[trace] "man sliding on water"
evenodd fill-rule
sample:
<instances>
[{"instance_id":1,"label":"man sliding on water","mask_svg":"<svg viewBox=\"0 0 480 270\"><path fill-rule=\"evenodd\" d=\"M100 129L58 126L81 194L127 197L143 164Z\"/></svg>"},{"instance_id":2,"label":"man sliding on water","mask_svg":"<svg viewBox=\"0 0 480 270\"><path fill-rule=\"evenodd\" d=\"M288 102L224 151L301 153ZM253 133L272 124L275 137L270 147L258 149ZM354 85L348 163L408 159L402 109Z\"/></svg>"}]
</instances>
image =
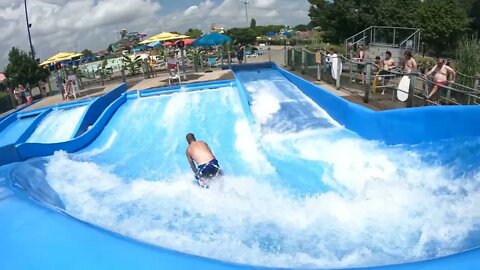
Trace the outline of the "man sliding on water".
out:
<instances>
[{"instance_id":1,"label":"man sliding on water","mask_svg":"<svg viewBox=\"0 0 480 270\"><path fill-rule=\"evenodd\" d=\"M202 141L196 141L195 135L189 132L186 136L186 139L189 145L186 151L187 157L192 170L195 174L196 179L198 184L202 187L207 188L210 181L217 176L223 174L216 159L208 145ZM198 168L194 165L198 163Z\"/></svg>"}]
</instances>

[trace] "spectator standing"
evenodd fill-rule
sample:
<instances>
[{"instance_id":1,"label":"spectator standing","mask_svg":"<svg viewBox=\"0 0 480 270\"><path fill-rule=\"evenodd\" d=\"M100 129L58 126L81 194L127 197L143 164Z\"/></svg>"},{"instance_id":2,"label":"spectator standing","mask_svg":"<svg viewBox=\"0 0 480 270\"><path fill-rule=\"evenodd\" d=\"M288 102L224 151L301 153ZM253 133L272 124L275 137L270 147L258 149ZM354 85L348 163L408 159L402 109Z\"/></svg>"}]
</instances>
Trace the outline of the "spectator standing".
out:
<instances>
[{"instance_id":1,"label":"spectator standing","mask_svg":"<svg viewBox=\"0 0 480 270\"><path fill-rule=\"evenodd\" d=\"M409 74L416 70L417 68L417 64L415 60L412 55L411 51L405 51L404 55L405 59L405 62L403 71L405 74Z\"/></svg>"},{"instance_id":2,"label":"spectator standing","mask_svg":"<svg viewBox=\"0 0 480 270\"><path fill-rule=\"evenodd\" d=\"M440 58L438 59L437 60L437 65L436 65L426 74L426 78L427 77L433 76L434 85L431 92L430 93L427 97L427 100L430 100L438 91L438 90L444 86L447 86L447 83L454 83L454 82L456 78L456 72L450 67L445 64L445 60L441 58ZM451 76L451 81L447 81L449 76Z\"/></svg>"},{"instance_id":3,"label":"spectator standing","mask_svg":"<svg viewBox=\"0 0 480 270\"><path fill-rule=\"evenodd\" d=\"M238 63L241 64L243 63L244 55L244 48L242 44L239 44L239 45L236 52L237 56Z\"/></svg>"}]
</instances>

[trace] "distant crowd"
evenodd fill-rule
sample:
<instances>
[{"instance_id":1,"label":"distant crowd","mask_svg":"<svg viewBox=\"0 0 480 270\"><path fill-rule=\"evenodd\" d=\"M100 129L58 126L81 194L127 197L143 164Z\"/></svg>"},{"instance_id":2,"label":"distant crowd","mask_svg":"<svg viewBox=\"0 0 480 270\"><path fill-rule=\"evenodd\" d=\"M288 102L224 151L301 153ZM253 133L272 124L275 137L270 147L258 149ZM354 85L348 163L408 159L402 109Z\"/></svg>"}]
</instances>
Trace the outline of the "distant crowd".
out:
<instances>
[{"instance_id":1,"label":"distant crowd","mask_svg":"<svg viewBox=\"0 0 480 270\"><path fill-rule=\"evenodd\" d=\"M397 63L393 60L391 51L385 51L385 58L382 60L380 56L376 56L372 66L372 73L375 77L374 82L380 82L386 80L394 73L403 73L404 75L408 75L414 72L423 76L433 82L433 87L429 93L424 97L428 100L432 99L437 94L439 89L454 83L456 79L456 71L450 66L450 62L442 58L437 58L437 63L431 70L425 70L424 74L418 71L417 63L413 56L411 51L408 50L404 52L403 64ZM360 83L365 84L365 74L366 56L364 48L361 46L353 59L357 64L357 72L361 78ZM334 48L331 48L328 53L326 61L331 70L332 79L336 79L338 75L338 64L341 64L341 61L333 61L337 59L340 60ZM356 78L351 81L356 83ZM383 90L381 94L385 94Z\"/></svg>"},{"instance_id":2,"label":"distant crowd","mask_svg":"<svg viewBox=\"0 0 480 270\"><path fill-rule=\"evenodd\" d=\"M32 90L29 83L26 83L25 86L21 84L20 84L12 89L12 88L7 86L6 91L9 95L13 95L15 99L17 107L25 104L29 104L33 102L33 99ZM38 86L39 86L40 94L44 97L47 95L46 90L46 83L43 81L39 81Z\"/></svg>"}]
</instances>

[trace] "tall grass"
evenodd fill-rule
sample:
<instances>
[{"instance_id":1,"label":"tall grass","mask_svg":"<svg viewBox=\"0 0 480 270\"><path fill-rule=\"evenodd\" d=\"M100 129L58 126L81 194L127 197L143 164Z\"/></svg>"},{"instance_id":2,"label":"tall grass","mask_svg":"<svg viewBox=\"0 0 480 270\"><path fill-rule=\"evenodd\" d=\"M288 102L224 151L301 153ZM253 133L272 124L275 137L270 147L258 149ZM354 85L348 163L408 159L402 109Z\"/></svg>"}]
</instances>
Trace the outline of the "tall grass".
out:
<instances>
[{"instance_id":1,"label":"tall grass","mask_svg":"<svg viewBox=\"0 0 480 270\"><path fill-rule=\"evenodd\" d=\"M460 84L472 87L474 86L474 78L472 77L480 76L480 38L476 35L469 37L463 37L458 43L456 54L456 68L458 72L457 81Z\"/></svg>"}]
</instances>

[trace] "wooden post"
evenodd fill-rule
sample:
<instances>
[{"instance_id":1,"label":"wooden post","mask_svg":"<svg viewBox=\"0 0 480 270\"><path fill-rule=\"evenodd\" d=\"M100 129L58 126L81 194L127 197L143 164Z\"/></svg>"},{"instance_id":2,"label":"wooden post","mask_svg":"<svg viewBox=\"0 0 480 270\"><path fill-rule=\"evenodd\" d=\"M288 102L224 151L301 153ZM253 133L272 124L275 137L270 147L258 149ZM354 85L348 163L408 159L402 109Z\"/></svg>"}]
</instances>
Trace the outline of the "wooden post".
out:
<instances>
[{"instance_id":1,"label":"wooden post","mask_svg":"<svg viewBox=\"0 0 480 270\"><path fill-rule=\"evenodd\" d=\"M408 96L407 102L406 104L407 108L412 108L414 104L415 83L416 75L417 74L410 73L409 78L410 76L410 82Z\"/></svg>"},{"instance_id":2,"label":"wooden post","mask_svg":"<svg viewBox=\"0 0 480 270\"><path fill-rule=\"evenodd\" d=\"M292 65L291 67L294 71L295 67L295 50L293 47L291 50L291 59Z\"/></svg>"},{"instance_id":3,"label":"wooden post","mask_svg":"<svg viewBox=\"0 0 480 270\"><path fill-rule=\"evenodd\" d=\"M121 71L122 82L125 83L126 81L125 72L123 68L119 71Z\"/></svg>"},{"instance_id":4,"label":"wooden post","mask_svg":"<svg viewBox=\"0 0 480 270\"><path fill-rule=\"evenodd\" d=\"M307 53L305 49L302 49L302 54L301 65L301 69L302 75L305 71L306 61L306 57Z\"/></svg>"},{"instance_id":5,"label":"wooden post","mask_svg":"<svg viewBox=\"0 0 480 270\"><path fill-rule=\"evenodd\" d=\"M51 97L52 93L51 86L50 77L47 77L47 82L49 90L49 94Z\"/></svg>"},{"instance_id":6,"label":"wooden post","mask_svg":"<svg viewBox=\"0 0 480 270\"><path fill-rule=\"evenodd\" d=\"M322 60L322 56L321 51L320 53L319 51L315 53L315 61L317 65L317 80L320 81L321 81L321 72L322 66L321 68Z\"/></svg>"},{"instance_id":7,"label":"wooden post","mask_svg":"<svg viewBox=\"0 0 480 270\"><path fill-rule=\"evenodd\" d=\"M364 103L368 103L369 101L369 96L371 89L371 82L372 68L372 64L368 59L366 62L366 75L364 89L364 95L363 99Z\"/></svg>"},{"instance_id":8,"label":"wooden post","mask_svg":"<svg viewBox=\"0 0 480 270\"><path fill-rule=\"evenodd\" d=\"M230 44L228 44L228 52L227 50L228 56L227 54L228 60L228 65L230 66L232 63L231 57Z\"/></svg>"},{"instance_id":9,"label":"wooden post","mask_svg":"<svg viewBox=\"0 0 480 270\"><path fill-rule=\"evenodd\" d=\"M340 85L341 83L340 78L341 80L342 66L342 61L340 57L341 56L337 56L335 60L334 58L334 61L337 61L337 71L336 86L337 90L339 90L341 85Z\"/></svg>"}]
</instances>

